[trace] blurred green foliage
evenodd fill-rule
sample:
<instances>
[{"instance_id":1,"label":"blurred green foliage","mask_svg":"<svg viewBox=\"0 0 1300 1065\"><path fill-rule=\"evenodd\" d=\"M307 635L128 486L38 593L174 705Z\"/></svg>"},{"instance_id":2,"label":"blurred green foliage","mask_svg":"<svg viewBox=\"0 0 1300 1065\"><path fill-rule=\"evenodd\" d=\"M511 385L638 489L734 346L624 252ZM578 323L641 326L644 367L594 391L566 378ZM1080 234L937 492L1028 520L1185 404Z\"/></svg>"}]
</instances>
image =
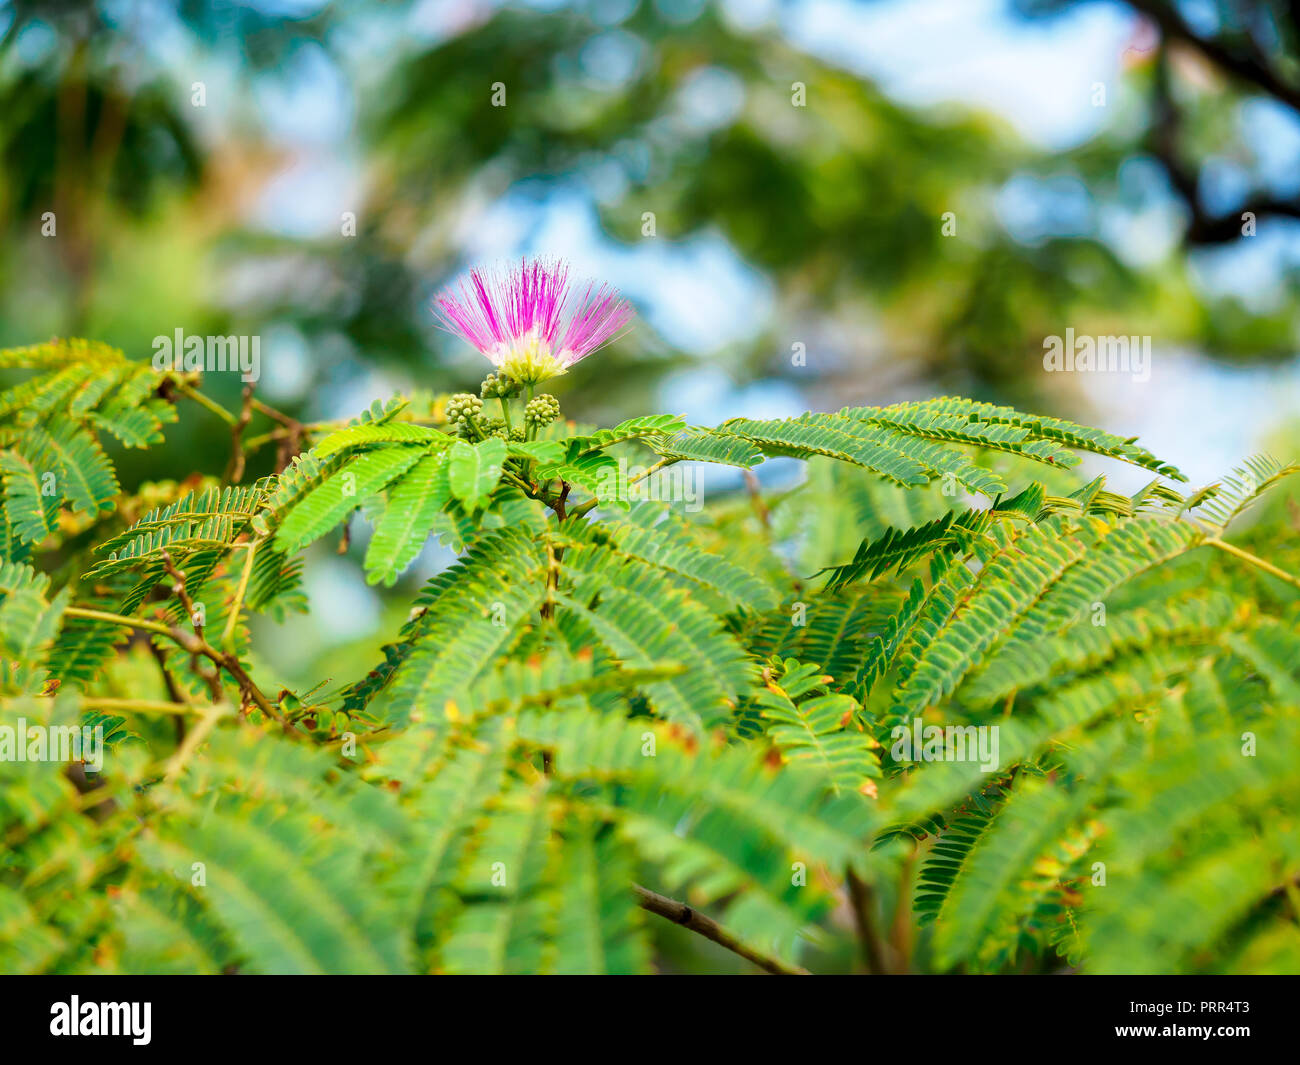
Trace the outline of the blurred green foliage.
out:
<instances>
[{"instance_id":1,"label":"blurred green foliage","mask_svg":"<svg viewBox=\"0 0 1300 1065\"><path fill-rule=\"evenodd\" d=\"M1286 296L1265 310L1195 284L1183 245L1138 266L1101 232L1106 211L1138 210L1155 194L1191 216L1187 236L1222 244L1222 226L1205 213L1198 167L1228 158L1249 172L1259 148L1247 138L1242 101L1270 95L1226 61L1211 70L1216 49L1293 70L1295 29L1283 4L1253 4L1275 31L1243 40L1224 2L1200 53L1172 30L1129 64L1126 86L1111 86L1114 119L1079 148L1052 152L1023 143L1001 119L902 107L866 79L799 50L770 25L742 30L713 2L683 13L672 5L633 3L611 20L608 5L579 2L552 10L485 6L449 32L408 38L409 4L179 5L175 12L133 19L104 4L56 2L0 5L8 23L0 49L1 342L45 334L93 333L143 355L151 337L183 324L190 332L269 332L280 326L303 338L312 363L297 400L361 365L383 365L421 384L443 367L449 346L431 329L427 297L462 265L464 241L488 203L519 195L540 215L557 194L575 194L591 205L612 248L640 244L644 212L655 212L656 239L676 245L715 234L772 289L772 306L760 333L715 352L676 353L646 325L618 349L616 382L601 397L609 407L626 407L661 375L706 354L737 382L786 376L826 403L869 382L897 388L915 381L1014 402L1038 398L1041 337L1073 324L1077 331L1145 333L1225 359L1289 354L1293 346L1295 277L1278 277ZM356 237L286 234L256 215L259 194L294 158L265 116L265 89L299 79L304 57L322 58L341 78L354 119L331 153L360 163L360 201L338 204L358 217ZM1014 178L1013 195L1047 195L1045 230L1030 240L1006 227L996 203ZM1084 189L1090 215L1081 227L1050 196L1060 180ZM1125 178L1131 163L1182 167L1155 190ZM1258 224L1275 227L1296 205L1271 194ZM816 365L791 367L791 339L818 342ZM207 107L192 106L190 84L222 71ZM1074 4L1020 3L1025 18L1053 17ZM60 216L57 240L40 236L44 211ZM719 114L701 121L690 102L706 98ZM613 53L614 74L603 72L592 53ZM943 235L944 212L954 213L956 234ZM507 106L493 106L495 84L508 92ZM796 82L807 106L792 106Z\"/></svg>"}]
</instances>

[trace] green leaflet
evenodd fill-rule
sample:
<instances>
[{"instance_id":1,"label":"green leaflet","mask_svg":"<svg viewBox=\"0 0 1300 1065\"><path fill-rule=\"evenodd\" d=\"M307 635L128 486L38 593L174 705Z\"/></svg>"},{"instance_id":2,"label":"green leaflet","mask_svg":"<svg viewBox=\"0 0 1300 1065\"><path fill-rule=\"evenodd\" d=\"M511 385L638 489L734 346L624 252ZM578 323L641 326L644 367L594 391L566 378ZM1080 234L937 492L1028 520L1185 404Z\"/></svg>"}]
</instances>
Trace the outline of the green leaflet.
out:
<instances>
[{"instance_id":1,"label":"green leaflet","mask_svg":"<svg viewBox=\"0 0 1300 1065\"><path fill-rule=\"evenodd\" d=\"M506 442L498 438L492 438L473 444L458 440L451 448L448 467L449 484L452 495L472 511L480 508L500 480L507 451Z\"/></svg>"},{"instance_id":2,"label":"green leaflet","mask_svg":"<svg viewBox=\"0 0 1300 1065\"><path fill-rule=\"evenodd\" d=\"M0 365L34 371L34 375L0 392L0 438L9 451L3 460L5 508L23 540L40 541L55 531L55 517L61 504L67 503L76 515L97 516L110 511L120 490L113 465L101 446L97 435L106 432L127 448L141 448L162 442L162 425L176 420L175 407L158 392L171 375L156 373L148 364L130 361L120 350L92 341L74 339L0 351ZM31 473L18 462L19 455Z\"/></svg>"},{"instance_id":3,"label":"green leaflet","mask_svg":"<svg viewBox=\"0 0 1300 1065\"><path fill-rule=\"evenodd\" d=\"M664 440L653 442L651 446L663 457L717 463L749 469L763 461L763 452L751 442L741 437L727 435L704 429L688 428Z\"/></svg>"},{"instance_id":4,"label":"green leaflet","mask_svg":"<svg viewBox=\"0 0 1300 1065\"><path fill-rule=\"evenodd\" d=\"M24 435L20 448L40 473L52 473L58 497L67 501L75 512L93 514L110 509L119 489L112 466L95 438L75 426L66 423L49 432L33 426Z\"/></svg>"},{"instance_id":5,"label":"green leaflet","mask_svg":"<svg viewBox=\"0 0 1300 1065\"><path fill-rule=\"evenodd\" d=\"M7 694L34 691L44 677L44 665L55 638L63 610L71 597L67 588L48 599L49 578L24 563L0 562L0 661L5 667L0 673L0 690Z\"/></svg>"},{"instance_id":6,"label":"green leaflet","mask_svg":"<svg viewBox=\"0 0 1300 1065\"><path fill-rule=\"evenodd\" d=\"M945 968L983 949L987 957L1012 912L1025 906L1022 895L1033 889L1024 871L1053 849L1077 818L1088 796L1085 790L1073 795L1038 779L1019 781L1011 796L968 853L936 923L936 949Z\"/></svg>"},{"instance_id":7,"label":"green leaflet","mask_svg":"<svg viewBox=\"0 0 1300 1065\"><path fill-rule=\"evenodd\" d=\"M1122 581L1155 563L1183 551L1198 540L1193 530L1163 520L1124 519L1109 527L1073 529L1054 520L1029 528L984 564L970 592L938 629L913 639L915 661L897 692L896 715L912 717L950 692L993 646L1003 654L1053 635Z\"/></svg>"},{"instance_id":8,"label":"green leaflet","mask_svg":"<svg viewBox=\"0 0 1300 1065\"><path fill-rule=\"evenodd\" d=\"M844 790L875 794L875 786L869 781L880 776L879 759L873 749L878 745L863 729L859 716L861 708L851 696L826 692L826 686L832 678L818 675L818 666L778 660L764 673L765 687L756 700L766 724L767 734L788 761L811 764L832 781L837 792Z\"/></svg>"},{"instance_id":9,"label":"green leaflet","mask_svg":"<svg viewBox=\"0 0 1300 1065\"><path fill-rule=\"evenodd\" d=\"M826 590L831 591L857 580L872 580L890 571L900 571L941 548L952 547L969 551L971 540L980 534L987 519L985 512L972 510L959 514L951 511L929 523L905 531L890 527L880 538L870 541L864 540L850 562L822 571L829 573Z\"/></svg>"},{"instance_id":10,"label":"green leaflet","mask_svg":"<svg viewBox=\"0 0 1300 1065\"><path fill-rule=\"evenodd\" d=\"M2 451L0 455L0 471L2 471L5 490L5 509L7 520L18 540L38 543L50 535L54 527L54 517L57 510L57 496L43 493L40 481L30 462L16 451Z\"/></svg>"},{"instance_id":11,"label":"green leaflet","mask_svg":"<svg viewBox=\"0 0 1300 1065\"><path fill-rule=\"evenodd\" d=\"M359 455L348 462L322 484L309 492L293 506L281 523L275 535L277 546L287 551L297 550L328 532L371 495L379 491L416 463L426 452L418 446L394 446Z\"/></svg>"},{"instance_id":12,"label":"green leaflet","mask_svg":"<svg viewBox=\"0 0 1300 1065\"><path fill-rule=\"evenodd\" d=\"M368 422L352 426L331 434L316 445L314 452L321 459L337 452L375 443L423 444L427 445L450 446L454 438L433 428L402 421L386 421L382 422Z\"/></svg>"},{"instance_id":13,"label":"green leaflet","mask_svg":"<svg viewBox=\"0 0 1300 1065\"><path fill-rule=\"evenodd\" d=\"M469 686L528 628L538 623L538 610L546 592L541 549L524 530L510 528L485 536L461 561L429 583L419 601L425 611L409 629L409 648L392 681L390 705L400 721L414 714L428 721L458 716Z\"/></svg>"},{"instance_id":14,"label":"green leaflet","mask_svg":"<svg viewBox=\"0 0 1300 1065\"><path fill-rule=\"evenodd\" d=\"M431 454L422 457L390 492L383 515L377 524L366 554L366 575L371 583L393 584L422 548L435 521L451 496L449 461L446 454Z\"/></svg>"},{"instance_id":15,"label":"green leaflet","mask_svg":"<svg viewBox=\"0 0 1300 1065\"><path fill-rule=\"evenodd\" d=\"M602 832L600 823L572 815L559 826L565 845L556 853L563 856L552 873L559 889L554 924L555 955L551 967L558 974L637 974L651 971L651 957L648 939L648 918L636 903L627 885L634 881L635 853L613 832Z\"/></svg>"},{"instance_id":16,"label":"green leaflet","mask_svg":"<svg viewBox=\"0 0 1300 1065\"><path fill-rule=\"evenodd\" d=\"M1205 490L1199 503L1198 515L1209 521L1221 532L1256 502L1269 489L1281 481L1300 472L1300 463L1284 464L1268 455L1257 455L1247 460L1244 465L1223 478L1222 482Z\"/></svg>"},{"instance_id":17,"label":"green leaflet","mask_svg":"<svg viewBox=\"0 0 1300 1065\"><path fill-rule=\"evenodd\" d=\"M782 957L791 958L798 929L826 906L827 898L812 885L801 889L791 882L791 861L820 862L839 869L855 856L874 819L865 799L855 794L832 798L821 775L796 767L773 775L748 751L692 752L673 743L661 728L582 713L529 713L521 716L520 734L555 751L555 770L562 779L606 781L608 788L591 796L643 859L662 866L667 890L683 890L690 884L699 899L710 900L739 891L724 917L728 927Z\"/></svg>"},{"instance_id":18,"label":"green leaflet","mask_svg":"<svg viewBox=\"0 0 1300 1065\"><path fill-rule=\"evenodd\" d=\"M626 483L618 461L604 453L592 452L572 460L552 465L540 464L536 475L543 480L561 478L591 494L603 504L611 505L620 510L626 510L628 506Z\"/></svg>"},{"instance_id":19,"label":"green leaflet","mask_svg":"<svg viewBox=\"0 0 1300 1065\"><path fill-rule=\"evenodd\" d=\"M580 453L586 453L628 441L672 435L684 429L685 423L683 418L671 415L650 415L626 421L611 429L597 431L587 436L579 437L574 441L580 449Z\"/></svg>"},{"instance_id":20,"label":"green leaflet","mask_svg":"<svg viewBox=\"0 0 1300 1065\"><path fill-rule=\"evenodd\" d=\"M510 457L518 457L548 465L556 465L564 462L567 451L564 442L555 440L537 440L533 441L512 441L507 444Z\"/></svg>"}]
</instances>

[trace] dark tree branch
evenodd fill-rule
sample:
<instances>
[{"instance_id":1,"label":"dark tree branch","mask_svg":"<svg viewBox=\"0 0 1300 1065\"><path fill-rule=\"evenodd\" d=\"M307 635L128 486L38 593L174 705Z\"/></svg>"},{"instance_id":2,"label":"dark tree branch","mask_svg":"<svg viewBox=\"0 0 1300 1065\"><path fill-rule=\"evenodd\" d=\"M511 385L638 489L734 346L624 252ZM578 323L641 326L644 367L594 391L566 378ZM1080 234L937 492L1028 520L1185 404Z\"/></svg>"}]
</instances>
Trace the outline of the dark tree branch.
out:
<instances>
[{"instance_id":1,"label":"dark tree branch","mask_svg":"<svg viewBox=\"0 0 1300 1065\"><path fill-rule=\"evenodd\" d=\"M1165 169L1172 187L1187 206L1190 217L1184 239L1189 244L1207 245L1228 243L1242 237L1243 215L1249 213L1255 217L1270 216L1300 218L1300 202L1264 195L1253 197L1231 213L1221 215L1211 214L1205 210L1200 197L1200 172L1183 160L1180 147L1183 126L1182 115L1173 98L1170 76L1168 39L1160 41L1152 86L1152 126L1147 140L1149 149Z\"/></svg>"},{"instance_id":2,"label":"dark tree branch","mask_svg":"<svg viewBox=\"0 0 1300 1065\"><path fill-rule=\"evenodd\" d=\"M887 972L883 947L876 925L874 911L874 895L871 888L850 868L846 877L848 893L859 942L863 952L863 959L869 972L873 974L883 974Z\"/></svg>"},{"instance_id":3,"label":"dark tree branch","mask_svg":"<svg viewBox=\"0 0 1300 1065\"><path fill-rule=\"evenodd\" d=\"M1257 53L1249 56L1236 51L1219 39L1197 35L1173 5L1159 0L1127 0L1130 6L1156 24L1166 40L1179 41L1193 48L1222 69L1263 91L1300 112L1300 87L1286 82L1265 59Z\"/></svg>"},{"instance_id":4,"label":"dark tree branch","mask_svg":"<svg viewBox=\"0 0 1300 1065\"><path fill-rule=\"evenodd\" d=\"M807 970L796 966L790 966L778 960L759 953L743 943L710 918L683 903L633 884L640 906L648 911L693 931L746 959L766 972L775 975L810 975Z\"/></svg>"},{"instance_id":5,"label":"dark tree branch","mask_svg":"<svg viewBox=\"0 0 1300 1065\"><path fill-rule=\"evenodd\" d=\"M147 645L158 666L170 699L174 703L187 705L189 701L179 687L174 677L168 667L165 653L159 648L152 638L146 638ZM176 739L178 743L183 742L186 734L186 727L184 715L178 713L174 718Z\"/></svg>"},{"instance_id":6,"label":"dark tree branch","mask_svg":"<svg viewBox=\"0 0 1300 1065\"><path fill-rule=\"evenodd\" d=\"M247 384L243 389L241 409L235 423L231 428L232 443L231 452L224 479L227 483L235 484L242 480L246 463L243 436L245 430L251 419L253 410L253 384Z\"/></svg>"}]
</instances>

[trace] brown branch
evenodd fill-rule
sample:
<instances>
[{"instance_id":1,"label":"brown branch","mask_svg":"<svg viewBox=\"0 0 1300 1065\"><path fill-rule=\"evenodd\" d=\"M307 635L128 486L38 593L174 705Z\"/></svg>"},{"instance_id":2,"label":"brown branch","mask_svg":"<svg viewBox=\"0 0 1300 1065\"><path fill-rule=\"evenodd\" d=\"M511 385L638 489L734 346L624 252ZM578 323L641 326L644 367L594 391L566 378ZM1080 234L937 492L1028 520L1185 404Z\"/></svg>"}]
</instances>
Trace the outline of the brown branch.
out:
<instances>
[{"instance_id":1,"label":"brown branch","mask_svg":"<svg viewBox=\"0 0 1300 1065\"><path fill-rule=\"evenodd\" d=\"M291 431L303 429L302 424L296 419L256 399L250 399L252 408L276 421ZM251 385L248 390L251 394Z\"/></svg>"},{"instance_id":2,"label":"brown branch","mask_svg":"<svg viewBox=\"0 0 1300 1065\"><path fill-rule=\"evenodd\" d=\"M289 466L292 460L302 449L302 442L303 426L296 424L286 431L286 435L278 440L275 464L275 469L278 474Z\"/></svg>"},{"instance_id":3,"label":"brown branch","mask_svg":"<svg viewBox=\"0 0 1300 1065\"><path fill-rule=\"evenodd\" d=\"M710 918L685 904L649 890L635 883L633 887L642 908L697 933L744 958L772 975L810 975L808 971L798 966L790 966L778 960L759 953L746 945Z\"/></svg>"},{"instance_id":4,"label":"brown branch","mask_svg":"<svg viewBox=\"0 0 1300 1065\"><path fill-rule=\"evenodd\" d=\"M898 971L906 973L910 969L912 953L912 879L918 860L918 850L912 849L903 860L896 904L891 931L891 944L897 961Z\"/></svg>"},{"instance_id":5,"label":"brown branch","mask_svg":"<svg viewBox=\"0 0 1300 1065\"><path fill-rule=\"evenodd\" d=\"M173 588L190 618L195 630L193 634L186 633L183 629L175 628L172 634L192 654L207 657L220 669L225 669L234 679L245 696L257 705L264 715L280 723L288 731L288 722L260 690L234 654L214 649L204 638L202 625L197 622L193 603L186 588L184 575L174 564L169 552L164 550L162 554L165 570L174 580ZM214 696L220 697L219 684Z\"/></svg>"},{"instance_id":6,"label":"brown branch","mask_svg":"<svg viewBox=\"0 0 1300 1065\"><path fill-rule=\"evenodd\" d=\"M563 557L563 548L556 547L548 537L545 542L547 557L547 565L545 595L539 611L540 617L544 619L550 619L554 617L555 607L555 594L559 586L560 564Z\"/></svg>"},{"instance_id":7,"label":"brown branch","mask_svg":"<svg viewBox=\"0 0 1300 1065\"><path fill-rule=\"evenodd\" d=\"M166 663L166 655L152 640L147 637L145 641L157 663L170 699L173 703L188 704L189 700L185 697ZM177 714L174 719L174 725L177 744L181 743L185 740L186 730L184 715Z\"/></svg>"},{"instance_id":8,"label":"brown branch","mask_svg":"<svg viewBox=\"0 0 1300 1065\"><path fill-rule=\"evenodd\" d=\"M252 384L248 384L243 388L241 410L231 430L232 441L231 452L224 479L228 484L236 484L243 478L246 462L246 458L243 442L243 434L252 417L254 400Z\"/></svg>"},{"instance_id":9,"label":"brown branch","mask_svg":"<svg viewBox=\"0 0 1300 1065\"><path fill-rule=\"evenodd\" d=\"M876 925L874 913L874 895L872 889L851 868L847 870L846 879L849 898L859 942L863 952L863 958L869 973L882 974L887 972L881 940Z\"/></svg>"},{"instance_id":10,"label":"brown branch","mask_svg":"<svg viewBox=\"0 0 1300 1065\"><path fill-rule=\"evenodd\" d=\"M1183 125L1182 116L1174 101L1170 85L1167 47L1163 42L1157 55L1153 91L1153 121L1148 146L1164 168L1175 191L1187 206L1190 216L1184 240L1192 244L1222 244L1238 239L1242 234L1242 217L1247 211L1255 216L1270 215L1300 218L1300 203L1263 195L1252 198L1229 214L1213 215L1205 211L1200 198L1200 172L1184 163L1179 145Z\"/></svg>"}]
</instances>

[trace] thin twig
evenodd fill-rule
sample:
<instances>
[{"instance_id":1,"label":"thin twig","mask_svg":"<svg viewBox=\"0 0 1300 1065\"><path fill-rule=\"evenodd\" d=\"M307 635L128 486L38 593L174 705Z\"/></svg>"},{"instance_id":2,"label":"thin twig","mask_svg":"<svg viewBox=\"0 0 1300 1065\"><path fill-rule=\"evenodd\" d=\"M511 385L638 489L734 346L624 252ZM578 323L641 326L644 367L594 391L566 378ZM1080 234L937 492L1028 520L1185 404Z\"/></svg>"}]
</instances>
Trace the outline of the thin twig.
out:
<instances>
[{"instance_id":1,"label":"thin twig","mask_svg":"<svg viewBox=\"0 0 1300 1065\"><path fill-rule=\"evenodd\" d=\"M203 708L186 701L165 701L102 697L91 697L79 699L80 708L91 710L118 711L126 713L138 713L170 715L179 717L203 712Z\"/></svg>"},{"instance_id":2,"label":"thin twig","mask_svg":"<svg viewBox=\"0 0 1300 1065\"><path fill-rule=\"evenodd\" d=\"M674 457L669 457L660 460L638 474L628 479L627 484L628 488L645 480L665 468L682 460ZM592 499L580 505L569 512L569 517L579 517L584 515L599 504L599 499Z\"/></svg>"},{"instance_id":3,"label":"thin twig","mask_svg":"<svg viewBox=\"0 0 1300 1065\"><path fill-rule=\"evenodd\" d=\"M900 874L896 905L891 930L891 939L898 972L907 973L911 967L912 947L912 930L913 926L911 902L912 892L912 878L918 859L918 851L914 847L903 859Z\"/></svg>"},{"instance_id":4,"label":"thin twig","mask_svg":"<svg viewBox=\"0 0 1300 1065\"><path fill-rule=\"evenodd\" d=\"M232 427L236 422L236 417L224 408L189 384L184 382L178 382L177 386L181 393L202 406Z\"/></svg>"},{"instance_id":5,"label":"thin twig","mask_svg":"<svg viewBox=\"0 0 1300 1065\"><path fill-rule=\"evenodd\" d=\"M251 419L253 411L253 387L251 383L244 386L240 413L231 428L231 452L224 479L228 484L235 484L242 480L246 463L246 458L243 442L243 433Z\"/></svg>"},{"instance_id":6,"label":"thin twig","mask_svg":"<svg viewBox=\"0 0 1300 1065\"><path fill-rule=\"evenodd\" d=\"M1131 7L1150 18L1167 38L1181 41L1199 51L1207 58L1220 67L1300 112L1300 87L1284 81L1279 72L1258 57L1250 57L1234 51L1226 44L1217 39L1198 35L1180 13L1175 4L1153 0L1127 0Z\"/></svg>"},{"instance_id":7,"label":"thin twig","mask_svg":"<svg viewBox=\"0 0 1300 1065\"><path fill-rule=\"evenodd\" d=\"M278 442L275 461L275 470L278 474L288 467L294 458L302 449L303 430L300 426L289 430L287 435Z\"/></svg>"},{"instance_id":8,"label":"thin twig","mask_svg":"<svg viewBox=\"0 0 1300 1065\"><path fill-rule=\"evenodd\" d=\"M763 954L747 946L712 919L685 904L654 892L636 883L633 887L642 908L695 932L744 958L772 975L810 975L808 971L798 966L792 966Z\"/></svg>"},{"instance_id":9,"label":"thin twig","mask_svg":"<svg viewBox=\"0 0 1300 1065\"><path fill-rule=\"evenodd\" d=\"M253 397L250 404L254 409L278 422L289 429L301 428L301 422Z\"/></svg>"},{"instance_id":10,"label":"thin twig","mask_svg":"<svg viewBox=\"0 0 1300 1065\"><path fill-rule=\"evenodd\" d=\"M152 639L146 639L146 643L157 663L169 696L174 703L188 703L175 679L167 665L165 654ZM184 741L186 733L186 729L184 717L178 715L175 719L175 735L178 745Z\"/></svg>"},{"instance_id":11,"label":"thin twig","mask_svg":"<svg viewBox=\"0 0 1300 1065\"><path fill-rule=\"evenodd\" d=\"M562 558L562 548L557 548L548 537L545 542L545 547L547 555L547 564L545 596L540 608L540 617L544 619L554 618L555 604L554 596L559 584L560 562Z\"/></svg>"}]
</instances>

